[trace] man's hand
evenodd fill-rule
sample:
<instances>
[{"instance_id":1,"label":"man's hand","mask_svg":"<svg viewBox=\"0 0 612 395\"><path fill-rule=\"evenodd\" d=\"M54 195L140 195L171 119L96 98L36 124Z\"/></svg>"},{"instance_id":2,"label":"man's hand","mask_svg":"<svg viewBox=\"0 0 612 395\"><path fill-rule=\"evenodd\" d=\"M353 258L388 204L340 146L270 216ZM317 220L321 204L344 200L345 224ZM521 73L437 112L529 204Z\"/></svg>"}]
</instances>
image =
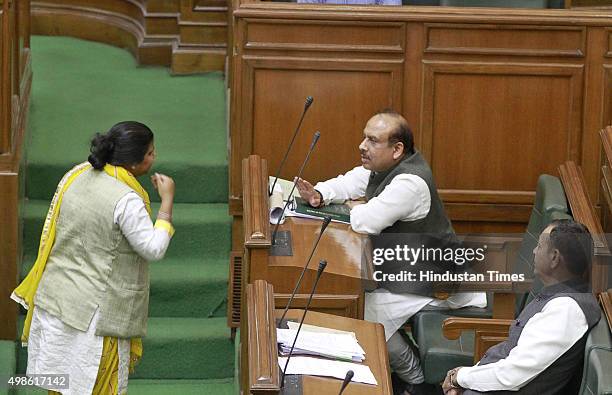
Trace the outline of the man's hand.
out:
<instances>
[{"instance_id":1,"label":"man's hand","mask_svg":"<svg viewBox=\"0 0 612 395\"><path fill-rule=\"evenodd\" d=\"M305 180L298 178L296 185L300 196L312 206L315 207L319 207L322 203L320 194L315 190L312 184Z\"/></svg>"},{"instance_id":2,"label":"man's hand","mask_svg":"<svg viewBox=\"0 0 612 395\"><path fill-rule=\"evenodd\" d=\"M463 388L458 388L452 384L452 376L457 374L455 373L461 368L456 368L447 372L447 374L442 385L442 388L445 395L461 395L463 392Z\"/></svg>"}]
</instances>

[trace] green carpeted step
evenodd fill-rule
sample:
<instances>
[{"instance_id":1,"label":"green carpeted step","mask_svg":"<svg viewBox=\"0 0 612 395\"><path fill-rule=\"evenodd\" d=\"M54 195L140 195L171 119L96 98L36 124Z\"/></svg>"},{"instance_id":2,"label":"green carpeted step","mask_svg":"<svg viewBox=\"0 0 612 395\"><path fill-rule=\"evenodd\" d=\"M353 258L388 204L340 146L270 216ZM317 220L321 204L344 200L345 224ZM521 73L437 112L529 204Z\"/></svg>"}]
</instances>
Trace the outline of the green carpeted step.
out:
<instances>
[{"instance_id":1,"label":"green carpeted step","mask_svg":"<svg viewBox=\"0 0 612 395\"><path fill-rule=\"evenodd\" d=\"M217 259L191 258L187 259L171 258L157 262L153 262L150 267L150 290L149 317L199 317L204 318L213 316L218 317L225 316L227 307L226 303L229 267L228 269L228 259ZM25 256L22 274L23 279L34 262L33 256Z\"/></svg>"},{"instance_id":2,"label":"green carpeted step","mask_svg":"<svg viewBox=\"0 0 612 395\"><path fill-rule=\"evenodd\" d=\"M151 281L149 317L192 317L225 316L226 310L226 303L228 275L228 259L213 260L195 259L184 260L175 258L153 263L150 268L150 275Z\"/></svg>"},{"instance_id":3,"label":"green carpeted step","mask_svg":"<svg viewBox=\"0 0 612 395\"><path fill-rule=\"evenodd\" d=\"M0 340L0 378L4 380L8 379L8 377L15 374L16 370L16 343L13 341ZM9 393L6 387L5 383L0 383L0 395L5 395Z\"/></svg>"},{"instance_id":4,"label":"green carpeted step","mask_svg":"<svg viewBox=\"0 0 612 395\"><path fill-rule=\"evenodd\" d=\"M173 216L173 221L176 231L166 255L166 259L176 258L223 259L227 260L227 254L231 245L231 218L228 214L227 204L180 204L175 204ZM22 278L29 270L37 254L41 231L48 208L48 202L41 200L28 200L25 205L24 220L24 264L22 268ZM157 212L158 204L153 204L153 213Z\"/></svg>"},{"instance_id":5,"label":"green carpeted step","mask_svg":"<svg viewBox=\"0 0 612 395\"><path fill-rule=\"evenodd\" d=\"M234 370L233 352L234 346L229 337L229 331L224 317L214 318L169 318L153 317L148 320L148 334L144 341L144 354L141 362L137 367L133 378L166 379L202 379L233 378Z\"/></svg>"},{"instance_id":6,"label":"green carpeted step","mask_svg":"<svg viewBox=\"0 0 612 395\"><path fill-rule=\"evenodd\" d=\"M213 380L158 380L136 379L130 379L128 382L128 391L129 395L227 395L233 395L236 393L232 382L225 379ZM20 389L15 392L16 395L37 395L42 394L46 395L48 391L41 389Z\"/></svg>"},{"instance_id":7,"label":"green carpeted step","mask_svg":"<svg viewBox=\"0 0 612 395\"><path fill-rule=\"evenodd\" d=\"M89 152L89 142L94 133L107 131L116 122L127 120L138 120L148 125L155 134L155 142L158 156L153 170L166 173L176 179L178 202L227 202L227 142L224 77L221 73L175 77L171 76L165 67L137 68L134 58L128 51L107 45L65 37L32 36L31 41L33 70L35 81L32 86L32 103L28 121L31 142L28 147L28 165L26 175L26 193L29 198L49 200L59 179L72 165L85 161ZM150 182L144 185L150 189Z\"/></svg>"},{"instance_id":8,"label":"green carpeted step","mask_svg":"<svg viewBox=\"0 0 612 395\"><path fill-rule=\"evenodd\" d=\"M190 163L167 162L160 159L155 164L152 171L165 174L173 178L176 184L176 201L184 203L222 203L228 201L228 180L227 164L214 163L209 165L204 164ZM62 176L77 163L84 162L87 158L88 148L84 148L84 155L71 161L56 163L47 163L43 161L29 163L26 173L26 193L29 198L47 200L52 198L56 187ZM149 194L152 201L160 201L157 193L146 175L138 179Z\"/></svg>"},{"instance_id":9,"label":"green carpeted step","mask_svg":"<svg viewBox=\"0 0 612 395\"><path fill-rule=\"evenodd\" d=\"M227 379L217 380L156 380L134 379L128 381L128 391L129 395L174 395L178 394L183 395L233 395L236 393L233 382Z\"/></svg>"},{"instance_id":10,"label":"green carpeted step","mask_svg":"<svg viewBox=\"0 0 612 395\"><path fill-rule=\"evenodd\" d=\"M143 345L144 353L141 361L132 377L136 379L226 379L230 380L234 374L234 346L229 337L229 331L224 317L212 318L169 318L153 317L148 320L148 333ZM16 372L25 373L27 360L27 348L19 347ZM19 322L19 334L23 325L23 315Z\"/></svg>"}]
</instances>

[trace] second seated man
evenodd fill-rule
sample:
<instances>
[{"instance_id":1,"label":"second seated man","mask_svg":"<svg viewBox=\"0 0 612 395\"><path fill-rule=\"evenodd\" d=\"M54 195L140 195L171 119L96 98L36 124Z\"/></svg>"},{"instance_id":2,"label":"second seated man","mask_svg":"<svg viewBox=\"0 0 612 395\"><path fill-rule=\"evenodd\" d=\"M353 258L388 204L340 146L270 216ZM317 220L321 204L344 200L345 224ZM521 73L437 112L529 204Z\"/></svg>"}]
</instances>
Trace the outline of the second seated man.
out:
<instances>
[{"instance_id":1,"label":"second seated man","mask_svg":"<svg viewBox=\"0 0 612 395\"><path fill-rule=\"evenodd\" d=\"M392 235L436 235L441 240L455 240L455 234L437 192L431 169L425 159L414 147L414 138L406 120L397 111L385 110L374 115L367 123L363 132L365 137L359 146L362 165L357 167L338 177L314 185L300 178L296 184L301 197L314 207L356 199L365 198L365 203L347 202L351 207L350 219L352 229L356 232L371 235L374 239ZM431 292L403 287L399 286L387 286L366 294L365 307L365 319L383 324L388 348L391 368L402 381L400 393L404 392L415 395L427 391L418 357L398 330L413 315L426 306L457 308L468 306L486 307L486 297L484 293L456 293L444 300L435 298ZM422 247L419 238L416 247Z\"/></svg>"}]
</instances>

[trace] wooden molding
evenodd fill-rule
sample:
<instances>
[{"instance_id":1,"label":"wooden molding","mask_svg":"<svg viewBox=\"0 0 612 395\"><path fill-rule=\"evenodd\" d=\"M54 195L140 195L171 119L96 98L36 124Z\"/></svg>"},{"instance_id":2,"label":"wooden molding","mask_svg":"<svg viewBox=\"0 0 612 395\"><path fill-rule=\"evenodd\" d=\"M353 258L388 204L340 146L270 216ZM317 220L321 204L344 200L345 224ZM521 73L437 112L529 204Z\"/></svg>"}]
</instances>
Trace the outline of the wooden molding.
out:
<instances>
[{"instance_id":1,"label":"wooden molding","mask_svg":"<svg viewBox=\"0 0 612 395\"><path fill-rule=\"evenodd\" d=\"M548 26L500 25L482 24L425 24L426 31L424 44L426 53L499 55L541 57L584 57L586 45L586 27ZM482 41L485 36L487 41Z\"/></svg>"},{"instance_id":2,"label":"wooden molding","mask_svg":"<svg viewBox=\"0 0 612 395\"><path fill-rule=\"evenodd\" d=\"M600 136L604 153L607 160L608 167L612 166L612 126L607 126L607 127L599 131Z\"/></svg>"},{"instance_id":3,"label":"wooden molding","mask_svg":"<svg viewBox=\"0 0 612 395\"><path fill-rule=\"evenodd\" d=\"M271 245L271 241L269 217L268 184L268 177L267 162L263 160L257 155L251 155L242 162L243 197L244 212L243 213L245 234L245 246L253 248L267 248Z\"/></svg>"},{"instance_id":4,"label":"wooden molding","mask_svg":"<svg viewBox=\"0 0 612 395\"><path fill-rule=\"evenodd\" d=\"M247 296L246 301L247 305L248 333L248 355L249 391L279 391L280 383L276 334L276 323L274 313L274 304L273 287L263 280L258 280L247 286Z\"/></svg>"},{"instance_id":5,"label":"wooden molding","mask_svg":"<svg viewBox=\"0 0 612 395\"><path fill-rule=\"evenodd\" d=\"M2 101L5 105L0 111L6 124L0 125L0 135L8 136L8 151L0 156L0 340L16 340L16 332L18 307L9 297L17 283L22 254L22 222L24 194L25 158L23 154L32 79L31 60L29 46L29 31L27 23L29 19L29 1L14 0L3 4L4 10L9 6L13 7L12 12L2 12L2 28L10 27L2 37L3 60L12 67L2 67ZM9 17L13 19L9 22L4 23ZM6 50L10 53L5 56Z\"/></svg>"},{"instance_id":6,"label":"wooden molding","mask_svg":"<svg viewBox=\"0 0 612 395\"><path fill-rule=\"evenodd\" d=\"M612 289L608 289L607 291L599 294L599 300L600 302L609 326L610 330L612 330Z\"/></svg>"},{"instance_id":7,"label":"wooden molding","mask_svg":"<svg viewBox=\"0 0 612 395\"><path fill-rule=\"evenodd\" d=\"M574 162L568 161L559 167L560 178L566 194L573 218L587 227L593 239L595 252L590 275L592 291L595 294L604 291L607 287L607 272L612 258L603 229L593 205L581 170Z\"/></svg>"}]
</instances>

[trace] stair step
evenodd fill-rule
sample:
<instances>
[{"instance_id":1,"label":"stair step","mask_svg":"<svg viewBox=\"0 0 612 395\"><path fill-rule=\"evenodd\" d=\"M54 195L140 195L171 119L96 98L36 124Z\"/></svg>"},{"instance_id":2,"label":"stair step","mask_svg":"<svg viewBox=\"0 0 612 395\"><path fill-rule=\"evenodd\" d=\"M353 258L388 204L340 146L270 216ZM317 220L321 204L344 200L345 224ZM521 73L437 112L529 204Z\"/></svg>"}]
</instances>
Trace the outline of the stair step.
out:
<instances>
[{"instance_id":1,"label":"stair step","mask_svg":"<svg viewBox=\"0 0 612 395\"><path fill-rule=\"evenodd\" d=\"M206 260L202 259L180 259L174 258L152 263L150 267L150 289L149 312L150 317L225 317L227 308L227 293L229 268L227 259ZM25 256L20 278L24 279L36 259L32 256Z\"/></svg>"},{"instance_id":2,"label":"stair step","mask_svg":"<svg viewBox=\"0 0 612 395\"><path fill-rule=\"evenodd\" d=\"M228 205L223 203L191 204L179 203L174 205L173 216L173 221L176 231L166 255L166 259L178 257L185 258L191 258L196 257L217 259L226 258L231 245L231 218L228 213ZM23 244L25 257L33 257L37 255L41 232L50 202L42 200L28 200L25 205L24 220L24 237ZM29 271L33 260L24 260L24 267L21 273ZM153 202L152 207L153 213L157 212L159 205Z\"/></svg>"},{"instance_id":3,"label":"stair step","mask_svg":"<svg viewBox=\"0 0 612 395\"><path fill-rule=\"evenodd\" d=\"M162 380L130 379L128 383L128 391L129 395L173 395L177 394L186 395L235 395L234 382L226 379L218 380Z\"/></svg>"},{"instance_id":4,"label":"stair step","mask_svg":"<svg viewBox=\"0 0 612 395\"><path fill-rule=\"evenodd\" d=\"M233 354L234 346L229 337L230 332L226 325L226 319L222 317L216 318L168 318L154 317L149 319L147 336L144 340L144 355L134 374L133 378L164 379L214 379L229 378L233 376L234 370Z\"/></svg>"},{"instance_id":5,"label":"stair step","mask_svg":"<svg viewBox=\"0 0 612 395\"><path fill-rule=\"evenodd\" d=\"M179 26L180 42L188 44L225 44L227 41L227 22L222 21L222 22L213 23L181 24Z\"/></svg>"},{"instance_id":6,"label":"stair step","mask_svg":"<svg viewBox=\"0 0 612 395\"><path fill-rule=\"evenodd\" d=\"M143 341L144 352L136 371L130 378L139 379L229 379L234 376L234 345L230 339L225 317L211 318L179 318L153 317L148 319L148 331L147 336ZM17 366L17 373L25 373L27 361L27 348L19 347ZM23 325L23 315L19 321L19 334Z\"/></svg>"},{"instance_id":7,"label":"stair step","mask_svg":"<svg viewBox=\"0 0 612 395\"><path fill-rule=\"evenodd\" d=\"M207 261L201 260L189 260L170 259L152 264L150 268L151 288L150 292L149 317L198 317L205 318L209 316L224 317L226 313L226 305L228 274L228 259Z\"/></svg>"},{"instance_id":8,"label":"stair step","mask_svg":"<svg viewBox=\"0 0 612 395\"><path fill-rule=\"evenodd\" d=\"M211 46L198 46L187 45L183 46L174 46L172 53L172 61L171 70L172 74L178 75L214 71L223 71L225 67L226 56L227 52L226 48L219 48Z\"/></svg>"},{"instance_id":9,"label":"stair step","mask_svg":"<svg viewBox=\"0 0 612 395\"><path fill-rule=\"evenodd\" d=\"M76 164L85 161L89 153L89 143L95 132L105 132L116 122L124 120L141 120L150 126L155 134L155 143L158 155L152 170L172 176L176 182L176 201L186 203L208 202L213 203L227 202L228 190L226 97L225 80L221 72L174 79L165 67L134 68L134 57L126 50L98 43L67 38L32 36L33 70L38 82L32 85L32 105L28 120L30 142L27 149L26 196L33 199L51 199L57 184L64 173ZM159 200L147 177L141 177L143 185L149 191L153 200ZM88 115L75 117L75 113Z\"/></svg>"},{"instance_id":10,"label":"stair step","mask_svg":"<svg viewBox=\"0 0 612 395\"><path fill-rule=\"evenodd\" d=\"M227 164L221 163L200 164L196 163L165 163L155 164L153 171L169 175L176 181L176 190L175 201L183 203L220 203L227 202L228 180ZM65 173L76 164L82 162L84 158L76 158L72 161L59 163L46 163L42 162L30 163L27 170L26 188L28 198L46 200L52 198L57 184ZM140 181L149 194L152 201L160 201L159 197L149 181L145 177L141 177ZM220 147L219 150L225 151L225 147ZM220 134L226 131L219 131Z\"/></svg>"}]
</instances>

